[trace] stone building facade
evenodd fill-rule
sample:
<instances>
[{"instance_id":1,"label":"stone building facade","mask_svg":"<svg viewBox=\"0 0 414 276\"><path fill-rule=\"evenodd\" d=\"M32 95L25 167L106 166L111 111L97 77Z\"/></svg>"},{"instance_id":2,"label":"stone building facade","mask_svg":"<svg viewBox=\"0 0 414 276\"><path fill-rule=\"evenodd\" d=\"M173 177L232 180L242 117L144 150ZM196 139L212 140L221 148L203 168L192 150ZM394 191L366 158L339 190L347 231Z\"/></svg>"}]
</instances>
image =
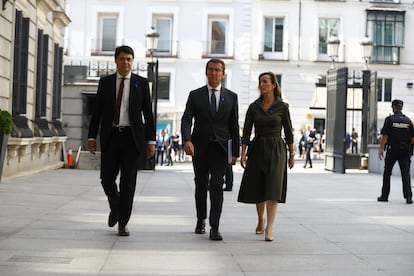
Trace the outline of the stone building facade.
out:
<instances>
[{"instance_id":1,"label":"stone building facade","mask_svg":"<svg viewBox=\"0 0 414 276\"><path fill-rule=\"evenodd\" d=\"M0 109L9 111L12 115L14 124L13 131L9 136L5 161L3 165L3 177L9 177L63 166L63 148L67 137L61 125L62 81L64 41L65 28L71 21L65 12L66 2L62 0L24 0L6 1L2 0L0 11Z\"/></svg>"}]
</instances>

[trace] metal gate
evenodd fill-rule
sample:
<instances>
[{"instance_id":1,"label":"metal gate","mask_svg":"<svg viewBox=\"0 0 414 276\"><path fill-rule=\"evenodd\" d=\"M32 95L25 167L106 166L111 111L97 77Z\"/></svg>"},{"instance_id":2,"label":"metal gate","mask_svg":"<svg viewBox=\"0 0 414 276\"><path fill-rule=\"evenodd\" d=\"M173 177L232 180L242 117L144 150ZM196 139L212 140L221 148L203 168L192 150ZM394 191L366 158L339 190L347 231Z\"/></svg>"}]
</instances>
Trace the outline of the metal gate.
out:
<instances>
[{"instance_id":1,"label":"metal gate","mask_svg":"<svg viewBox=\"0 0 414 276\"><path fill-rule=\"evenodd\" d=\"M325 169L328 170L341 173L345 173L345 151L344 142L346 131L346 116L345 116L347 108L347 86L348 68L333 69L329 69L327 76L327 95L326 118L326 142L325 165Z\"/></svg>"},{"instance_id":2,"label":"metal gate","mask_svg":"<svg viewBox=\"0 0 414 276\"><path fill-rule=\"evenodd\" d=\"M377 99L378 95L377 90L377 72L371 72L370 77L370 88L368 96L369 101L368 104L368 120L369 124L367 127L368 131L367 136L367 144L378 144L377 133L378 129L377 128Z\"/></svg>"}]
</instances>

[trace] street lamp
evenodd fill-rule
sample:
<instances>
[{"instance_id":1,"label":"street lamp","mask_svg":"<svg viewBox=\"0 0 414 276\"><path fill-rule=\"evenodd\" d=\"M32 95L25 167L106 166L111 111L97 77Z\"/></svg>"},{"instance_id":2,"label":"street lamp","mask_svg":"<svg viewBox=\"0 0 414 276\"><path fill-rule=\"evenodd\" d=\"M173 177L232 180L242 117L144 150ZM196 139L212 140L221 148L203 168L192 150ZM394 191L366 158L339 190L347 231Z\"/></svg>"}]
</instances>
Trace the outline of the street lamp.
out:
<instances>
[{"instance_id":1,"label":"street lamp","mask_svg":"<svg viewBox=\"0 0 414 276\"><path fill-rule=\"evenodd\" d=\"M144 36L146 36L146 40L147 50L148 51L151 58L151 59L148 63L148 71L147 69L148 76L148 80L154 84L154 66L158 64L158 59L155 63L154 60L154 53L157 48L158 44L159 37L159 33L156 32L154 27L151 27L151 30Z\"/></svg>"},{"instance_id":2,"label":"street lamp","mask_svg":"<svg viewBox=\"0 0 414 276\"><path fill-rule=\"evenodd\" d=\"M335 67L335 60L338 56L340 40L334 35L328 38L327 47L327 53L329 57L330 57L332 61L332 65L331 68L334 69Z\"/></svg>"},{"instance_id":3,"label":"street lamp","mask_svg":"<svg viewBox=\"0 0 414 276\"><path fill-rule=\"evenodd\" d=\"M365 70L368 70L368 63L370 60L372 56L373 46L374 45L373 41L368 38L368 36L365 36L361 42L360 44L362 45L363 49L363 58L365 61Z\"/></svg>"},{"instance_id":4,"label":"street lamp","mask_svg":"<svg viewBox=\"0 0 414 276\"><path fill-rule=\"evenodd\" d=\"M145 35L146 37L147 50L150 52L151 60L152 63L153 61L153 54L156 49L157 49L159 37L159 33L157 32L153 26L151 26L151 28L149 32Z\"/></svg>"},{"instance_id":5,"label":"street lamp","mask_svg":"<svg viewBox=\"0 0 414 276\"><path fill-rule=\"evenodd\" d=\"M372 76L371 72L368 67L368 64L372 57L373 45L374 45L373 41L368 38L368 36L365 36L360 43L363 48L363 58L365 62L365 67L362 71L362 89L363 93L362 112L362 130L361 149L363 153L368 152L368 144L376 142L372 138L374 132L370 130L374 121L376 124L376 94L375 90L371 92L371 82ZM376 132L376 126L375 129Z\"/></svg>"},{"instance_id":6,"label":"street lamp","mask_svg":"<svg viewBox=\"0 0 414 276\"><path fill-rule=\"evenodd\" d=\"M151 58L148 62L147 73L148 81L152 83L152 87L151 92L153 102L154 122L156 132L157 130L157 113L158 91L158 58L154 63L154 51L157 49L159 37L159 33L155 29L153 26L151 29L146 35L146 42L147 50L149 53ZM155 169L155 155L151 161L149 166L151 169Z\"/></svg>"}]
</instances>

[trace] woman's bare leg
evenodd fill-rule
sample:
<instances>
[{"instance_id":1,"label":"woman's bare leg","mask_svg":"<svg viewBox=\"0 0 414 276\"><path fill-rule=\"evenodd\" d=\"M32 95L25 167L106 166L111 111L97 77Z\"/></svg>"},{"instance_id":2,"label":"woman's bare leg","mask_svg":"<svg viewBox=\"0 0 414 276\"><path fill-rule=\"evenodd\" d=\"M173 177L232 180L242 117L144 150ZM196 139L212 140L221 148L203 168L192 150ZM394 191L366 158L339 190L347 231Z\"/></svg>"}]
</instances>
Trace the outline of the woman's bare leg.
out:
<instances>
[{"instance_id":1,"label":"woman's bare leg","mask_svg":"<svg viewBox=\"0 0 414 276\"><path fill-rule=\"evenodd\" d=\"M277 201L269 200L267 201L266 202L267 219L267 223L265 231L265 240L268 241L272 241L273 239L272 233L273 229L273 225L275 220L277 210L277 206L278 202Z\"/></svg>"},{"instance_id":2,"label":"woman's bare leg","mask_svg":"<svg viewBox=\"0 0 414 276\"><path fill-rule=\"evenodd\" d=\"M258 218L258 223L256 229L256 234L263 234L264 230L264 214L265 210L266 202L256 203L256 207Z\"/></svg>"}]
</instances>

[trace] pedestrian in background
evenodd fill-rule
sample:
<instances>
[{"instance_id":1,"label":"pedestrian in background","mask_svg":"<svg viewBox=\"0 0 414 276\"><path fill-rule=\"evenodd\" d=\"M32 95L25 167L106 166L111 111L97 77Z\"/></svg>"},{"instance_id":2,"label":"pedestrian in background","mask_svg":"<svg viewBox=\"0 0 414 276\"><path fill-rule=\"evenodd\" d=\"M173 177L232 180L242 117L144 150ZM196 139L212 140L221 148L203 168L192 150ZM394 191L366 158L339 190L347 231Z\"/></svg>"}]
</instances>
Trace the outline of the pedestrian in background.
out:
<instances>
[{"instance_id":1,"label":"pedestrian in background","mask_svg":"<svg viewBox=\"0 0 414 276\"><path fill-rule=\"evenodd\" d=\"M351 137L351 152L356 154L358 153L358 137L359 137L357 132L356 132L355 128L352 128Z\"/></svg>"},{"instance_id":2,"label":"pedestrian in background","mask_svg":"<svg viewBox=\"0 0 414 276\"><path fill-rule=\"evenodd\" d=\"M272 231L278 203L285 203L286 199L287 185L287 164L290 169L294 166L294 144L291 120L288 104L283 102L281 96L281 90L274 74L270 72L266 72L259 75L259 83L260 97L249 106L247 111L243 130L242 143L242 149L240 161L243 168L245 168L238 196L238 201L245 203L255 203L258 217L258 223L256 229L256 234L261 234L265 233L265 241L273 241ZM255 131L255 138L250 142L250 138L253 126ZM266 228L264 219L265 210L267 215ZM289 152L289 156L287 160L287 147ZM281 135L283 129L284 133L284 139Z\"/></svg>"},{"instance_id":3,"label":"pedestrian in background","mask_svg":"<svg viewBox=\"0 0 414 276\"><path fill-rule=\"evenodd\" d=\"M174 159L177 163L177 161L182 161L181 157L182 153L182 146L180 140L181 142L181 136L179 132L176 132L174 136L173 137L172 143L174 152Z\"/></svg>"},{"instance_id":4,"label":"pedestrian in background","mask_svg":"<svg viewBox=\"0 0 414 276\"><path fill-rule=\"evenodd\" d=\"M306 153L306 137L304 132L303 129L300 129L299 132L298 150L298 154L300 158L304 158Z\"/></svg>"},{"instance_id":5,"label":"pedestrian in background","mask_svg":"<svg viewBox=\"0 0 414 276\"><path fill-rule=\"evenodd\" d=\"M312 168L312 153L316 136L316 129L311 129L311 125L307 125L307 128L305 132L305 144L306 156L305 163L303 167L303 168L307 168L306 167L309 162L309 168Z\"/></svg>"},{"instance_id":6,"label":"pedestrian in background","mask_svg":"<svg viewBox=\"0 0 414 276\"><path fill-rule=\"evenodd\" d=\"M351 137L349 132L347 132L345 133L344 142L344 147L345 153L349 153L349 150L351 146Z\"/></svg>"},{"instance_id":7,"label":"pedestrian in background","mask_svg":"<svg viewBox=\"0 0 414 276\"><path fill-rule=\"evenodd\" d=\"M379 159L382 160L384 156L384 148L386 149L385 164L383 175L382 193L377 199L378 201L387 202L390 191L390 179L394 165L398 161L401 173L403 190L403 194L407 204L412 204L412 195L410 169L411 157L413 153L412 149L414 142L414 128L411 119L402 113L403 105L403 101L396 99L392 101L392 106L393 115L388 116L385 120L381 132L381 136L379 152Z\"/></svg>"},{"instance_id":8,"label":"pedestrian in background","mask_svg":"<svg viewBox=\"0 0 414 276\"><path fill-rule=\"evenodd\" d=\"M126 227L131 215L140 156L144 155L148 158L153 157L155 152L155 127L148 81L144 78L132 73L131 70L134 58L134 50L128 46L121 46L116 48L115 53L116 73L108 76L102 77L99 81L98 88L91 118L88 136L88 149L94 155L96 151L96 138L100 128L101 164L101 183L108 200L111 211L108 218L108 226L112 227L118 222L118 236L129 236L129 231ZM120 172L119 190L115 180Z\"/></svg>"},{"instance_id":9,"label":"pedestrian in background","mask_svg":"<svg viewBox=\"0 0 414 276\"><path fill-rule=\"evenodd\" d=\"M157 135L156 146L156 159L155 161L157 165L159 165L158 164L162 166L164 162L164 145L166 137L164 129L163 129L161 130L160 131L158 137Z\"/></svg>"},{"instance_id":10,"label":"pedestrian in background","mask_svg":"<svg viewBox=\"0 0 414 276\"><path fill-rule=\"evenodd\" d=\"M173 136L168 134L169 132L169 131L166 127L165 131L167 138L164 143L164 149L166 160L167 166L173 166L172 152L173 148Z\"/></svg>"},{"instance_id":11,"label":"pedestrian in background","mask_svg":"<svg viewBox=\"0 0 414 276\"><path fill-rule=\"evenodd\" d=\"M195 191L196 211L197 219L195 231L196 235L205 233L205 220L207 217L207 189L210 194L210 204L209 223L211 227L209 239L214 240L222 240L222 236L219 230L219 224L222 211L223 197L223 179L228 163L234 165L239 154L238 98L236 93L222 87L221 82L225 75L225 63L219 59L210 59L206 65L205 72L208 84L190 92L188 98L183 116L181 122L181 129L184 149L187 154L192 156L195 178ZM228 152L228 145L231 144L231 152ZM228 156L229 154L231 158L229 163Z\"/></svg>"}]
</instances>

